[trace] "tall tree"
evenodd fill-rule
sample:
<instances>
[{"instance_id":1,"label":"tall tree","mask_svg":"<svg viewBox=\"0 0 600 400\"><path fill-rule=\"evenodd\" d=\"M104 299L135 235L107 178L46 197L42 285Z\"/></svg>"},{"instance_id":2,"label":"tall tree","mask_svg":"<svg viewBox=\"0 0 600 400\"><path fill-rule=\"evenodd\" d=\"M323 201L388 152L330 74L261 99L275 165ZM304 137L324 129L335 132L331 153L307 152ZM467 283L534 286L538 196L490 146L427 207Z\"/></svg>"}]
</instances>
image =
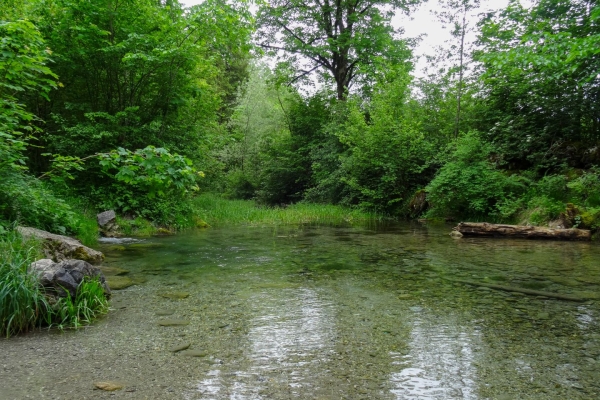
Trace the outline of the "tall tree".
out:
<instances>
[{"instance_id":1,"label":"tall tree","mask_svg":"<svg viewBox=\"0 0 600 400\"><path fill-rule=\"evenodd\" d=\"M292 83L315 72L321 72L321 76L325 81L334 79L338 100L345 100L348 92L354 82L379 72L377 66L383 63L404 63L410 55L405 42L398 38L400 32L391 26L390 20L395 11L401 10L408 13L410 7L419 4L421 0L275 0L262 3L257 16L258 27L257 38L260 46L278 56L293 72Z\"/></svg>"},{"instance_id":2,"label":"tall tree","mask_svg":"<svg viewBox=\"0 0 600 400\"><path fill-rule=\"evenodd\" d=\"M527 168L534 166L542 172L568 164L575 167L586 167L600 162L600 74L600 6L596 0L540 0L531 8L523 8L517 0L511 0L508 7L498 14L488 15L482 22L481 42L484 47L477 57L483 66L482 83L487 95L489 110L487 115L491 126L490 137L499 147L506 161L515 168Z\"/></svg>"},{"instance_id":3,"label":"tall tree","mask_svg":"<svg viewBox=\"0 0 600 400\"><path fill-rule=\"evenodd\" d=\"M451 26L451 34L454 39L450 47L450 52L448 57L451 61L452 65L450 71L452 75L457 75L455 124L454 129L454 138L458 137L461 121L461 114L462 98L464 90L464 80L466 68L467 38L467 33L473 29L469 24L468 18L471 13L478 8L480 4L480 0L439 0L439 4L443 7L441 11L435 13L441 22Z\"/></svg>"}]
</instances>

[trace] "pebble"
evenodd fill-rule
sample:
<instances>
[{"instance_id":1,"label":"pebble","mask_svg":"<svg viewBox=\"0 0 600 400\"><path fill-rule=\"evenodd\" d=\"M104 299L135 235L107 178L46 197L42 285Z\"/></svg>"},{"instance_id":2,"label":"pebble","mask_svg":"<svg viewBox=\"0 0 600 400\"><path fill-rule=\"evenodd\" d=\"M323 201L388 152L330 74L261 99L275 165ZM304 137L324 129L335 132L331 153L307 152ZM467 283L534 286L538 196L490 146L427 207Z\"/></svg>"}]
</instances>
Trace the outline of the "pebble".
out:
<instances>
[{"instance_id":1,"label":"pebble","mask_svg":"<svg viewBox=\"0 0 600 400\"><path fill-rule=\"evenodd\" d=\"M97 382L93 385L97 388L106 391L115 391L120 390L125 386L121 384L116 382L105 381L103 382Z\"/></svg>"}]
</instances>

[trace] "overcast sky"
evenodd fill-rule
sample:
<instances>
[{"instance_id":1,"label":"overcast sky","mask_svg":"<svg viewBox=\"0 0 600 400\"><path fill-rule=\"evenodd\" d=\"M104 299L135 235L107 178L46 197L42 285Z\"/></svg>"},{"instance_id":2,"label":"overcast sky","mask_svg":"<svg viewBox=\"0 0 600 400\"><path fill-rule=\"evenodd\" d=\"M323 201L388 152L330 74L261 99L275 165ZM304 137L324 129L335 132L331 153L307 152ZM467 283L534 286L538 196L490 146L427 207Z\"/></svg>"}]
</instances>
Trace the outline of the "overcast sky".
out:
<instances>
[{"instance_id":1,"label":"overcast sky","mask_svg":"<svg viewBox=\"0 0 600 400\"><path fill-rule=\"evenodd\" d=\"M423 38L421 42L414 52L415 56L421 56L426 54L433 55L437 46L443 45L446 40L450 38L449 30L443 28L441 23L435 17L432 12L441 9L437 0L430 0L423 4L413 13L408 17L401 15L397 15L392 22L395 27L404 27L406 37L415 37L424 34ZM503 8L508 4L508 0L481 0L481 7L476 13L492 10L497 10ZM200 3L204 0L181 0L179 1L187 7ZM416 68L418 76L420 70L424 65L423 60ZM471 23L476 23L476 16L471 16ZM474 39L473 33L470 39Z\"/></svg>"}]
</instances>

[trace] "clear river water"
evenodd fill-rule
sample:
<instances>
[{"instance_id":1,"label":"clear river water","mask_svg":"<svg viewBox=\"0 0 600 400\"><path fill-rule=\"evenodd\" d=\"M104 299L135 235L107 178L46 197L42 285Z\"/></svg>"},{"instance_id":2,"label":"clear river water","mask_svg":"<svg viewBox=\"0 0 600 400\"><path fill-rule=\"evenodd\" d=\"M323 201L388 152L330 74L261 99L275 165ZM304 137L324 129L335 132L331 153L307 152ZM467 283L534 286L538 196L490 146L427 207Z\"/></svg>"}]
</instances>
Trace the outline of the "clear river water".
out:
<instances>
[{"instance_id":1,"label":"clear river water","mask_svg":"<svg viewBox=\"0 0 600 400\"><path fill-rule=\"evenodd\" d=\"M599 243L450 238L450 226L407 224L343 227L308 226L211 228L124 244L106 244L99 246L107 257L105 265L125 268L137 285L113 293L111 313L87 329L63 332L46 330L0 341L0 399L85 399L90 398L177 399L600 399L600 247ZM576 302L464 284L458 279L583 297L589 300ZM109 393L93 388L98 381L119 382L124 388Z\"/></svg>"}]
</instances>

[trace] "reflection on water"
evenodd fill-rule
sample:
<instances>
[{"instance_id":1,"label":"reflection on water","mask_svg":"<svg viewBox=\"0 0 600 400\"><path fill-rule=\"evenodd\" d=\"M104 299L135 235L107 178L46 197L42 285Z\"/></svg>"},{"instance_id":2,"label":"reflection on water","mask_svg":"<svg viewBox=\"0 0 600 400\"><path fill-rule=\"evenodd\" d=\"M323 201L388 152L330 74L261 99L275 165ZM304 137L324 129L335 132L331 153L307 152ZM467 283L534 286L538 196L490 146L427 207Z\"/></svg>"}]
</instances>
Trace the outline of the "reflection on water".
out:
<instances>
[{"instance_id":1,"label":"reflection on water","mask_svg":"<svg viewBox=\"0 0 600 400\"><path fill-rule=\"evenodd\" d=\"M321 301L314 290L308 289L292 290L286 289L282 296L274 296L266 292L258 293L249 300L253 316L247 336L249 344L246 356L251 362L246 369L237 370L229 379L225 378L218 367L209 371L208 376L198 384L198 390L205 396L217 398L219 393L226 392L233 399L260 398L261 393L265 393L269 386L284 387L289 394L299 396L310 392L316 375L327 361L327 357L332 351L335 335L335 327L330 324L334 319L331 304Z\"/></svg>"},{"instance_id":2,"label":"reflection on water","mask_svg":"<svg viewBox=\"0 0 600 400\"><path fill-rule=\"evenodd\" d=\"M462 326L452 315L440 317L428 315L421 307L414 307L408 355L392 353L393 363L400 371L391 374L392 392L398 399L448 399L452 398L469 399L477 399L477 372L474 363L475 356L473 346L480 346L478 332L471 327ZM466 331L471 328L471 332Z\"/></svg>"},{"instance_id":3,"label":"reflection on water","mask_svg":"<svg viewBox=\"0 0 600 400\"><path fill-rule=\"evenodd\" d=\"M189 233L177 237L150 239L143 244L130 245L120 252L107 250L109 264L113 262L149 279L139 291L162 286L194 294L178 304L188 312L203 311L182 331L186 338L207 349L208 357L184 361L197 366L189 380L192 389L179 389L186 399L362 399L600 399L600 327L598 323L600 275L600 253L598 244L469 239L453 240L448 236L449 228L402 224L380 228L289 227L285 228L222 228ZM459 279L581 296L592 300L576 303L464 285L450 280Z\"/></svg>"}]
</instances>

